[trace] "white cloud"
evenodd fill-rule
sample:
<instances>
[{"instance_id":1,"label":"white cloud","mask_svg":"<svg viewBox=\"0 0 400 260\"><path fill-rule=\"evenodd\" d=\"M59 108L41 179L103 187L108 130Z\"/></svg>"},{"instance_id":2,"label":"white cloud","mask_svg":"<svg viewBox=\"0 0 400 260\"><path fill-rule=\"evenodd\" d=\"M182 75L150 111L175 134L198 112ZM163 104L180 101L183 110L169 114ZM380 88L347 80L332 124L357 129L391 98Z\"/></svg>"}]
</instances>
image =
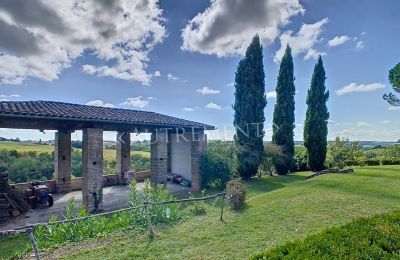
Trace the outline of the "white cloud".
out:
<instances>
[{"instance_id":1,"label":"white cloud","mask_svg":"<svg viewBox=\"0 0 400 260\"><path fill-rule=\"evenodd\" d=\"M334 47L345 44L346 42L350 40L350 39L347 35L343 35L341 36L337 36L330 40L328 42L329 47Z\"/></svg>"},{"instance_id":2,"label":"white cloud","mask_svg":"<svg viewBox=\"0 0 400 260\"><path fill-rule=\"evenodd\" d=\"M270 92L266 92L266 97L267 99L272 98L276 98L277 94L276 91L268 91Z\"/></svg>"},{"instance_id":3,"label":"white cloud","mask_svg":"<svg viewBox=\"0 0 400 260\"><path fill-rule=\"evenodd\" d=\"M356 49L359 50L363 49L364 47L364 42L362 41L358 41L356 44Z\"/></svg>"},{"instance_id":4,"label":"white cloud","mask_svg":"<svg viewBox=\"0 0 400 260\"><path fill-rule=\"evenodd\" d=\"M195 109L192 107L184 107L183 110L189 112L193 112Z\"/></svg>"},{"instance_id":5,"label":"white cloud","mask_svg":"<svg viewBox=\"0 0 400 260\"><path fill-rule=\"evenodd\" d=\"M244 53L252 38L255 34L259 34L261 40L263 44L268 45L272 43L279 34L280 27L289 23L289 19L293 16L304 13L304 9L298 0L234 0L212 0L211 4L208 8L191 19L182 31L183 44L181 49L193 52L216 55L219 57L235 55Z\"/></svg>"},{"instance_id":6,"label":"white cloud","mask_svg":"<svg viewBox=\"0 0 400 260\"><path fill-rule=\"evenodd\" d=\"M124 102L119 105L126 106L130 106L142 108L148 107L150 102L151 101L142 99L142 96L138 96L138 97L127 98L125 102Z\"/></svg>"},{"instance_id":7,"label":"white cloud","mask_svg":"<svg viewBox=\"0 0 400 260\"><path fill-rule=\"evenodd\" d=\"M213 89L206 86L201 88L200 88L195 91L198 93L204 95L209 95L216 94L220 93L220 90Z\"/></svg>"},{"instance_id":8,"label":"white cloud","mask_svg":"<svg viewBox=\"0 0 400 260\"><path fill-rule=\"evenodd\" d=\"M206 106L206 108L211 109L222 110L222 106L219 105L211 102L210 104L209 102Z\"/></svg>"},{"instance_id":9,"label":"white cloud","mask_svg":"<svg viewBox=\"0 0 400 260\"><path fill-rule=\"evenodd\" d=\"M171 80L179 80L180 78L173 75L174 74L168 73L167 76L168 79Z\"/></svg>"},{"instance_id":10,"label":"white cloud","mask_svg":"<svg viewBox=\"0 0 400 260\"><path fill-rule=\"evenodd\" d=\"M6 95L2 94L1 96L0 94L0 101L8 101L13 99L17 99L21 97L21 95L17 94Z\"/></svg>"},{"instance_id":11,"label":"white cloud","mask_svg":"<svg viewBox=\"0 0 400 260\"><path fill-rule=\"evenodd\" d=\"M389 124L392 122L388 120L384 120L379 123L384 124Z\"/></svg>"},{"instance_id":12,"label":"white cloud","mask_svg":"<svg viewBox=\"0 0 400 260\"><path fill-rule=\"evenodd\" d=\"M153 75L155 77L161 77L161 72L159 71L155 71Z\"/></svg>"},{"instance_id":13,"label":"white cloud","mask_svg":"<svg viewBox=\"0 0 400 260\"><path fill-rule=\"evenodd\" d=\"M294 36L292 31L287 31L281 34L279 38L280 40L280 48L275 54L274 58L275 62L279 62L282 58L284 54L287 45L289 44L292 49L292 54L295 56L300 54L304 54L304 59L306 60L312 58L317 59L319 55L325 56L327 53L317 51L314 46L321 41L320 36L323 30L325 25L329 22L329 18L325 18L313 24L303 24L298 32Z\"/></svg>"},{"instance_id":14,"label":"white cloud","mask_svg":"<svg viewBox=\"0 0 400 260\"><path fill-rule=\"evenodd\" d=\"M388 107L388 110L391 111L395 111L400 110L400 107L396 106L392 106Z\"/></svg>"},{"instance_id":15,"label":"white cloud","mask_svg":"<svg viewBox=\"0 0 400 260\"><path fill-rule=\"evenodd\" d=\"M117 1L95 0L81 1L69 0L59 1L45 0L35 1L13 0L13 1L0 1L0 8L3 14L0 18L1 33L6 33L8 37L0 37L0 47L4 54L0 56L0 83L5 84L21 84L28 77L36 78L47 81L57 80L63 70L71 66L78 57L88 53L96 57L99 65L85 64L81 69L86 73L99 76L108 76L120 79L140 82L146 85L150 83L153 75L146 71L149 60L148 54L157 44L161 43L167 34L164 25L164 19L157 0L125 0Z\"/></svg>"},{"instance_id":16,"label":"white cloud","mask_svg":"<svg viewBox=\"0 0 400 260\"><path fill-rule=\"evenodd\" d=\"M236 84L233 82L229 83L225 86L232 87Z\"/></svg>"},{"instance_id":17,"label":"white cloud","mask_svg":"<svg viewBox=\"0 0 400 260\"><path fill-rule=\"evenodd\" d=\"M369 92L374 91L385 88L385 85L381 83L362 84L350 83L350 84L343 87L335 91L338 96L342 95L355 92Z\"/></svg>"},{"instance_id":18,"label":"white cloud","mask_svg":"<svg viewBox=\"0 0 400 260\"><path fill-rule=\"evenodd\" d=\"M93 106L102 107L115 108L115 106L113 104L104 102L105 101L99 100L92 100L94 101L90 101L86 103L86 105Z\"/></svg>"},{"instance_id":19,"label":"white cloud","mask_svg":"<svg viewBox=\"0 0 400 260\"><path fill-rule=\"evenodd\" d=\"M367 122L363 121L360 121L360 123L359 121L357 125L360 127L367 126L371 126L371 124Z\"/></svg>"}]
</instances>

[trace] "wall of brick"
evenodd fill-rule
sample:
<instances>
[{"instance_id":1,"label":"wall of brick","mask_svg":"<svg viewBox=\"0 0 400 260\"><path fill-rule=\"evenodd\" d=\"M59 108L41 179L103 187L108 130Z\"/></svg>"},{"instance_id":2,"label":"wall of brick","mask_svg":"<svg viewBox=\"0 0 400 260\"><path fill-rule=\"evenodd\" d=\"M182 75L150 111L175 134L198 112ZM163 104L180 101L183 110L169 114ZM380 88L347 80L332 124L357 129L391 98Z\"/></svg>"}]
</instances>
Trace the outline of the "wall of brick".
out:
<instances>
[{"instance_id":1,"label":"wall of brick","mask_svg":"<svg viewBox=\"0 0 400 260\"><path fill-rule=\"evenodd\" d=\"M55 165L54 177L57 187L57 191L61 193L62 192L69 192L71 189L71 133L67 131L59 131L55 133Z\"/></svg>"},{"instance_id":2,"label":"wall of brick","mask_svg":"<svg viewBox=\"0 0 400 260\"><path fill-rule=\"evenodd\" d=\"M102 202L103 190L102 192L103 182L103 131L100 129L96 129L91 128L83 130L83 169L82 186L83 206L90 212L95 209L95 203L98 202L98 208L101 209L103 208Z\"/></svg>"},{"instance_id":3,"label":"wall of brick","mask_svg":"<svg viewBox=\"0 0 400 260\"><path fill-rule=\"evenodd\" d=\"M123 184L125 179L125 173L130 170L131 166L130 150L130 133L120 132L119 131L117 135L116 156L116 160L117 172L119 175L120 183Z\"/></svg>"},{"instance_id":4,"label":"wall of brick","mask_svg":"<svg viewBox=\"0 0 400 260\"><path fill-rule=\"evenodd\" d=\"M201 181L200 162L201 156L206 152L207 142L207 135L203 133L205 132L203 131L199 131L192 136L191 150L191 154L192 180L191 179L192 183L191 191L193 192L197 192L201 191Z\"/></svg>"},{"instance_id":5,"label":"wall of brick","mask_svg":"<svg viewBox=\"0 0 400 260\"><path fill-rule=\"evenodd\" d=\"M152 132L151 137L151 177L150 179L153 185L159 183L165 182L165 176L167 175L168 171L168 130L164 129L157 129L157 131Z\"/></svg>"}]
</instances>

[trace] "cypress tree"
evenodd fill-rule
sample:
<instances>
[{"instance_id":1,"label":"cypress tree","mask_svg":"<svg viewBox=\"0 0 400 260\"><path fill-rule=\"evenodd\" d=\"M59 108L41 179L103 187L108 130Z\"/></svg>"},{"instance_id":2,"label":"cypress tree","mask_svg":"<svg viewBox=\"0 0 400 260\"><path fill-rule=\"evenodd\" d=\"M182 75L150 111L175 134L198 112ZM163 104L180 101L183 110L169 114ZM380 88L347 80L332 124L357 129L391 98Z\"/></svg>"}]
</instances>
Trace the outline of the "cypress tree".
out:
<instances>
[{"instance_id":1,"label":"cypress tree","mask_svg":"<svg viewBox=\"0 0 400 260\"><path fill-rule=\"evenodd\" d=\"M329 98L329 91L326 91L325 81L326 79L322 58L320 56L316 65L315 65L310 88L309 87L306 104L308 105L304 127L304 144L308 152L308 164L312 171L319 171L323 169L326 157L327 149L327 138L328 130L327 121L329 117L329 113L326 104Z\"/></svg>"},{"instance_id":2,"label":"cypress tree","mask_svg":"<svg viewBox=\"0 0 400 260\"><path fill-rule=\"evenodd\" d=\"M263 128L265 119L264 114L264 109L266 105L265 88L262 47L258 35L256 35L247 49L245 58L240 61L235 77L235 102L233 107L235 112L234 117L234 125L236 129L235 139L237 163L237 171L242 178L246 179L250 178L256 174L259 166L263 157L264 148L263 143L264 132Z\"/></svg>"},{"instance_id":3,"label":"cypress tree","mask_svg":"<svg viewBox=\"0 0 400 260\"><path fill-rule=\"evenodd\" d=\"M278 174L286 174L290 171L294 153L294 143L295 113L294 115L295 107L295 103L294 98L295 94L294 75L294 68L290 45L288 45L283 56L280 66L276 90L277 98L273 118L273 131L272 142L277 145L282 147L283 151L287 158L285 162L274 165Z\"/></svg>"}]
</instances>

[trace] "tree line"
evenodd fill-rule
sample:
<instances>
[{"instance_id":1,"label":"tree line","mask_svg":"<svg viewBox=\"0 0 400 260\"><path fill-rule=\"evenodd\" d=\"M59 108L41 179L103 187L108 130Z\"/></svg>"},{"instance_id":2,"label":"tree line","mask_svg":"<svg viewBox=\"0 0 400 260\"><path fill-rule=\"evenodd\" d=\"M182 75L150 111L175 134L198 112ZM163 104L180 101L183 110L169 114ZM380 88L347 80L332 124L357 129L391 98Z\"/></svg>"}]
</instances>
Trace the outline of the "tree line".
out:
<instances>
[{"instance_id":1,"label":"tree line","mask_svg":"<svg viewBox=\"0 0 400 260\"><path fill-rule=\"evenodd\" d=\"M294 139L295 117L295 102L294 98L296 93L293 61L291 49L289 44L281 61L276 88L276 102L273 115L273 126L272 145L264 146L263 140L265 133L263 128L265 120L264 109L267 104L265 93L265 86L262 47L258 35L256 35L248 48L244 59L239 62L235 78L235 85L234 124L237 130L235 136L237 164L237 172L242 178L247 179L256 175L266 153L280 160L275 159L272 163L277 174L286 174L290 172L294 162L295 148ZM307 164L314 171L322 170L325 164L327 149L327 141L329 113L326 104L330 95L326 88L325 83L326 77L323 62L320 56L315 66L306 100L307 108L304 131L304 143L307 150Z\"/></svg>"}]
</instances>

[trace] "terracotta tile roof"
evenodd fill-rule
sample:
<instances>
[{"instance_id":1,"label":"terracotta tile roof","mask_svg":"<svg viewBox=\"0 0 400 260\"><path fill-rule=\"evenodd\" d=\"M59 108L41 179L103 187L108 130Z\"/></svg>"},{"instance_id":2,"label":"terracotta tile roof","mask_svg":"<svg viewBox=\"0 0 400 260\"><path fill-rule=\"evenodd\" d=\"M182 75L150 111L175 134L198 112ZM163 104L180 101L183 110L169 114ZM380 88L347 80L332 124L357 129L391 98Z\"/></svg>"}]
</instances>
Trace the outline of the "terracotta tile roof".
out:
<instances>
[{"instance_id":1,"label":"terracotta tile roof","mask_svg":"<svg viewBox=\"0 0 400 260\"><path fill-rule=\"evenodd\" d=\"M118 122L132 124L132 125L137 124L149 126L197 128L205 128L211 130L215 128L209 125L173 117L152 112L136 110L100 107L67 103L48 101L0 101L0 116L17 116L23 116L31 118L47 118L55 120L60 119L74 119L103 122Z\"/></svg>"}]
</instances>

